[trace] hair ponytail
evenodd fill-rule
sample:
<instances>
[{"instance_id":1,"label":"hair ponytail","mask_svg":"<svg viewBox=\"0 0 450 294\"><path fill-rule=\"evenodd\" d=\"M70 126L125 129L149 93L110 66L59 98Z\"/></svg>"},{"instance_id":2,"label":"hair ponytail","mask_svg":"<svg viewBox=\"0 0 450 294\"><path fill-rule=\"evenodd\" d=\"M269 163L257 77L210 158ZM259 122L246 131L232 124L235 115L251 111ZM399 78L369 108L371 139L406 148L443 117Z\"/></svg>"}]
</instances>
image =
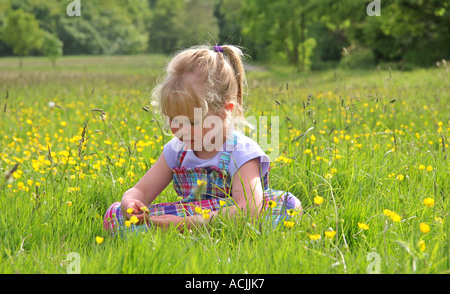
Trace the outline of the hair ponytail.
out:
<instances>
[{"instance_id":1,"label":"hair ponytail","mask_svg":"<svg viewBox=\"0 0 450 294\"><path fill-rule=\"evenodd\" d=\"M238 111L237 115L242 116L244 111L243 106L244 86L246 86L246 76L244 67L242 59L243 59L243 55L242 51L238 47L229 45L221 46L223 54L225 55L229 63L234 70L237 84L236 100L238 104Z\"/></svg>"}]
</instances>

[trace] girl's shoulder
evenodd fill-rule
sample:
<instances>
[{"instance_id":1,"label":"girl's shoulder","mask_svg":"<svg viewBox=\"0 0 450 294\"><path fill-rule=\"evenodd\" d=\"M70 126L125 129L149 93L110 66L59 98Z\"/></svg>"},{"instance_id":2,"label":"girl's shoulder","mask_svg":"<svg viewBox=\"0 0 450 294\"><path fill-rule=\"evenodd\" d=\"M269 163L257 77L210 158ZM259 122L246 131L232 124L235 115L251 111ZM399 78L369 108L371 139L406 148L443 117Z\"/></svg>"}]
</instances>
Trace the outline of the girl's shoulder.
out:
<instances>
[{"instance_id":1,"label":"girl's shoulder","mask_svg":"<svg viewBox=\"0 0 450 294\"><path fill-rule=\"evenodd\" d=\"M233 146L230 151L237 152L252 152L256 150L261 151L263 151L262 150L258 143L254 140L248 136L237 130L233 130L232 135L232 139L234 139Z\"/></svg>"},{"instance_id":2,"label":"girl's shoulder","mask_svg":"<svg viewBox=\"0 0 450 294\"><path fill-rule=\"evenodd\" d=\"M174 168L177 164L178 159L179 155L183 150L184 145L177 137L173 137L172 139L163 146L163 152L165 159L167 163L170 168Z\"/></svg>"},{"instance_id":3,"label":"girl's shoulder","mask_svg":"<svg viewBox=\"0 0 450 294\"><path fill-rule=\"evenodd\" d=\"M259 158L263 175L266 171L267 172L270 164L270 160L268 156L257 142L251 138L239 131L234 131L233 135L236 141L230 153L231 155L231 159L229 165L229 173L233 174L245 163L255 158Z\"/></svg>"}]
</instances>

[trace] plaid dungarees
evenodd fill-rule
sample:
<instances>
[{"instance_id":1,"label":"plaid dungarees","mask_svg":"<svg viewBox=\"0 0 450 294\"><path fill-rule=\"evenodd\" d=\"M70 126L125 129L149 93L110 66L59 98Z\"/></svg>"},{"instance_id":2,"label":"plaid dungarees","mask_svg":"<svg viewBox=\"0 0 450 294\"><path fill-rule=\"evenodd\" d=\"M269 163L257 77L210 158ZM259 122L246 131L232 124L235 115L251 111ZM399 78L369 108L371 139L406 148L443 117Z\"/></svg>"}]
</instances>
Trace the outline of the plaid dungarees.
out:
<instances>
[{"instance_id":1,"label":"plaid dungarees","mask_svg":"<svg viewBox=\"0 0 450 294\"><path fill-rule=\"evenodd\" d=\"M228 164L232 161L231 151L222 151L220 157L218 166L185 168L182 163L187 151L182 149L178 154L178 166L172 169L173 173L173 186L180 199L178 202L153 204L149 205L147 213L151 216L157 216L169 214L182 217L199 214L199 208L214 211L235 204L230 194L232 180L227 171ZM268 182L269 170L262 177L264 192L264 210L271 212L265 217L275 225L276 225L282 220L288 217L286 211L289 209L294 209L301 214L302 210L300 201L293 195L289 192L271 189ZM109 207L104 216L103 228L115 234L119 231L123 230L136 231L147 231L150 224L132 225L126 229L124 224L125 220L120 207L120 202L115 202ZM269 209L269 200L276 202L276 206ZM237 141L236 134L229 139L235 145ZM206 184L199 188L199 181L206 182ZM234 175L238 176L238 172Z\"/></svg>"}]
</instances>

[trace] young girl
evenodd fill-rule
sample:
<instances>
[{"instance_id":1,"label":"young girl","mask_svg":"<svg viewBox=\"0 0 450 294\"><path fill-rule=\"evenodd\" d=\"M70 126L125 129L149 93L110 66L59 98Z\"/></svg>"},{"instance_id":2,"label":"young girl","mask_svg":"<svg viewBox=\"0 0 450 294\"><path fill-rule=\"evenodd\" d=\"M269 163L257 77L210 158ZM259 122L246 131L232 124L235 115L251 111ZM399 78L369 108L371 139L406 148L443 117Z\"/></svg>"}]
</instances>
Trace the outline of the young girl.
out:
<instances>
[{"instance_id":1,"label":"young girl","mask_svg":"<svg viewBox=\"0 0 450 294\"><path fill-rule=\"evenodd\" d=\"M213 220L217 214L225 213L230 216L245 215L255 219L262 215L275 225L293 213L301 213L301 205L299 200L289 192L270 189L268 185L269 159L256 142L237 131L234 127L239 120L245 122L243 107L243 88L245 84L245 73L242 60L243 55L240 49L233 45L208 47L204 46L190 48L178 53L168 65L164 81L153 90L155 101L166 118L175 137L165 145L159 158L143 177L130 189L125 192L121 201L110 205L104 217L104 228L114 233L120 230L147 230L152 226L167 227L175 224L180 230L190 229L194 226L204 225ZM180 200L173 203L151 204L171 181Z\"/></svg>"}]
</instances>

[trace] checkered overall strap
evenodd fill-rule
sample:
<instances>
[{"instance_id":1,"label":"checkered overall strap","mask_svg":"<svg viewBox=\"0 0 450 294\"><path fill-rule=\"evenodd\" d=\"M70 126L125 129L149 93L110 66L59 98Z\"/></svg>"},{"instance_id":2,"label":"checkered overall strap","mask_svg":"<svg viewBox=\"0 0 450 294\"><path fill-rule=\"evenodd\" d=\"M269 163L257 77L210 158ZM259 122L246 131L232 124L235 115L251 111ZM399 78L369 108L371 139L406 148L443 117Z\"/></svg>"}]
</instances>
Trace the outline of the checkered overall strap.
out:
<instances>
[{"instance_id":1,"label":"checkered overall strap","mask_svg":"<svg viewBox=\"0 0 450 294\"><path fill-rule=\"evenodd\" d=\"M178 154L178 167L180 168L185 156L186 156L187 150L183 149L181 153L180 151Z\"/></svg>"},{"instance_id":2,"label":"checkered overall strap","mask_svg":"<svg viewBox=\"0 0 450 294\"><path fill-rule=\"evenodd\" d=\"M227 170L231 157L231 153L237 143L237 138L236 134L233 133L231 138L228 139L226 143L226 145L228 148L221 153L219 161L219 166L217 167L221 170ZM231 146L231 151L230 149Z\"/></svg>"}]
</instances>

